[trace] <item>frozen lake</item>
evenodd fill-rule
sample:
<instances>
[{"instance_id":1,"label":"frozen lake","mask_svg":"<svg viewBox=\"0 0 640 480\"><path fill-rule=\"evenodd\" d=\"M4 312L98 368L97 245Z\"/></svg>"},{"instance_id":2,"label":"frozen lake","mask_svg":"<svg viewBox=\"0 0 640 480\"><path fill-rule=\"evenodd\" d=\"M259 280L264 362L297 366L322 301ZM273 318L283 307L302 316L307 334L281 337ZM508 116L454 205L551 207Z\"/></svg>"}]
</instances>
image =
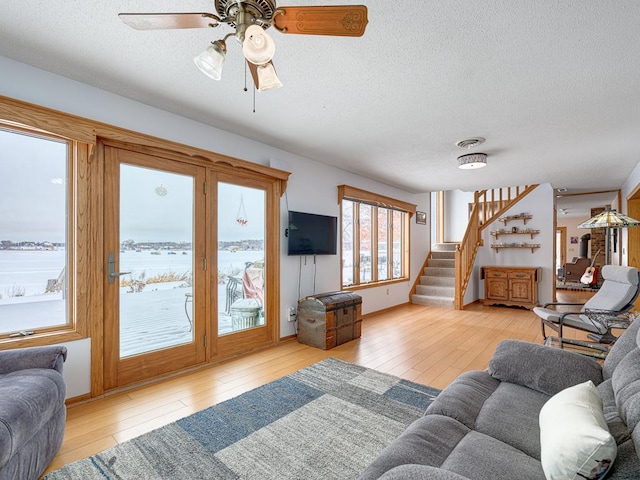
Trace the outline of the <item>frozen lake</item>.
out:
<instances>
[{"instance_id":1,"label":"frozen lake","mask_svg":"<svg viewBox=\"0 0 640 480\"><path fill-rule=\"evenodd\" d=\"M24 296L41 295L45 294L48 279L58 279L66 262L66 252L62 250L0 250L0 303L13 295L11 290L24 289ZM144 271L147 278L170 272L178 274L192 272L192 253L189 249L185 251L174 251L175 255L171 255L164 251L157 255L149 251L126 251L120 254L120 271L132 271L132 276L137 277ZM252 262L264 259L264 251L218 251L219 271L224 274L236 274L244 270L246 262Z\"/></svg>"},{"instance_id":2,"label":"frozen lake","mask_svg":"<svg viewBox=\"0 0 640 480\"><path fill-rule=\"evenodd\" d=\"M0 332L7 333L22 330L36 330L44 326L60 325L65 323L66 313L62 292L45 293L49 280L55 280L60 276L66 260L66 252L62 250L0 250ZM157 348L172 344L189 342L193 339L187 313L191 318L191 303L186 301L188 293L193 292L186 282L175 282L147 284L141 292L130 293L128 287L121 287L122 334L121 341L123 356L138 353L151 345ZM142 274L147 279L171 273L190 276L193 268L192 252L188 250L169 254L165 251L154 253L150 251L126 251L120 254L120 271L132 271L121 279L139 278ZM264 251L219 251L218 255L219 271L224 279L227 275L242 276L246 263L264 260ZM231 317L224 311L226 299L226 280L218 285L219 334L232 332Z\"/></svg>"}]
</instances>

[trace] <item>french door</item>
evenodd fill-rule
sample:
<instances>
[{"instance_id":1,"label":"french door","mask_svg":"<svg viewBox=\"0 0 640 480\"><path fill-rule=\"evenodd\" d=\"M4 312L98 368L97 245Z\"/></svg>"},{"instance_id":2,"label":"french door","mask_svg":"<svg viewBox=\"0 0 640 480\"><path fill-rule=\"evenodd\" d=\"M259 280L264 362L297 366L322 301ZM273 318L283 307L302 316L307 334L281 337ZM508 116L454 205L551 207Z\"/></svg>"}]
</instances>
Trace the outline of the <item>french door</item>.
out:
<instances>
[{"instance_id":1,"label":"french door","mask_svg":"<svg viewBox=\"0 0 640 480\"><path fill-rule=\"evenodd\" d=\"M206 358L205 285L205 233L204 222L206 203L203 189L206 172L205 168L105 145L105 219L104 344L105 357L104 380L106 390L140 381L203 362Z\"/></svg>"},{"instance_id":2,"label":"french door","mask_svg":"<svg viewBox=\"0 0 640 480\"><path fill-rule=\"evenodd\" d=\"M154 150L105 145L104 279L103 283L104 315L104 389L108 390L139 382L204 362L233 356L277 341L279 327L277 290L270 287L277 284L279 257L278 229L268 229L266 225L278 225L279 191L275 181L241 174L226 166L213 167L196 164L171 154L167 158Z\"/></svg>"}]
</instances>

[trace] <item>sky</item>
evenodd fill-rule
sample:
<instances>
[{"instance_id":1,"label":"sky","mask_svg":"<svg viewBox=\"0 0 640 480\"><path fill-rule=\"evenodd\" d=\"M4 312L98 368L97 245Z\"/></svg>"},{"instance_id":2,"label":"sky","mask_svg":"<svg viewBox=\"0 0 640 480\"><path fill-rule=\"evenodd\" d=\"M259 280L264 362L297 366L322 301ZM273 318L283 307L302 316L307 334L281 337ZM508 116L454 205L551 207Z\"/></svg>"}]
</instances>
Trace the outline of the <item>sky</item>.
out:
<instances>
[{"instance_id":1,"label":"sky","mask_svg":"<svg viewBox=\"0 0 640 480\"><path fill-rule=\"evenodd\" d=\"M190 241L193 222L192 211L194 186L192 177L174 173L128 165L124 165L121 170L121 240L132 239L138 241ZM220 182L218 196L219 201L218 218L219 240L224 241L264 238L264 212L265 192L260 190ZM247 222L243 227L236 221L238 216L246 217Z\"/></svg>"},{"instance_id":2,"label":"sky","mask_svg":"<svg viewBox=\"0 0 640 480\"><path fill-rule=\"evenodd\" d=\"M65 143L0 130L0 240L48 242L64 242L65 236L66 147ZM137 242L192 241L194 181L192 177L158 170L127 165L121 167L121 227L120 241L131 239ZM217 212L219 235L219 241L229 241L264 238L265 214L264 210L265 194L262 190L228 184L219 184L219 207ZM246 217L247 223L242 227L237 220L238 216Z\"/></svg>"},{"instance_id":3,"label":"sky","mask_svg":"<svg viewBox=\"0 0 640 480\"><path fill-rule=\"evenodd\" d=\"M12 133L0 129L0 240L64 242L65 236L65 218L66 152L67 148L65 143Z\"/></svg>"}]
</instances>

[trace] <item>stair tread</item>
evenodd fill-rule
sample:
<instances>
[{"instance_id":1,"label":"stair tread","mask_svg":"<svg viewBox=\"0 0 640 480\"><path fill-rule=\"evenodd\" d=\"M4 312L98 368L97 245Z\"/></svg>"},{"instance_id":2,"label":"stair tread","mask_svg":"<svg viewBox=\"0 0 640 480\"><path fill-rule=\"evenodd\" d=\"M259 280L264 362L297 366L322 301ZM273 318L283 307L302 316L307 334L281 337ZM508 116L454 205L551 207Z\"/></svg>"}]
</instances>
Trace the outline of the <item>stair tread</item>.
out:
<instances>
[{"instance_id":1,"label":"stair tread","mask_svg":"<svg viewBox=\"0 0 640 480\"><path fill-rule=\"evenodd\" d=\"M454 299L447 297L437 297L414 294L412 297L412 303L417 304L431 306L436 306L440 307L453 308L454 304Z\"/></svg>"},{"instance_id":2,"label":"stair tread","mask_svg":"<svg viewBox=\"0 0 640 480\"><path fill-rule=\"evenodd\" d=\"M417 289L424 294L428 294L430 292L443 294L453 296L455 293L455 286L447 286L425 285L417 285Z\"/></svg>"}]
</instances>

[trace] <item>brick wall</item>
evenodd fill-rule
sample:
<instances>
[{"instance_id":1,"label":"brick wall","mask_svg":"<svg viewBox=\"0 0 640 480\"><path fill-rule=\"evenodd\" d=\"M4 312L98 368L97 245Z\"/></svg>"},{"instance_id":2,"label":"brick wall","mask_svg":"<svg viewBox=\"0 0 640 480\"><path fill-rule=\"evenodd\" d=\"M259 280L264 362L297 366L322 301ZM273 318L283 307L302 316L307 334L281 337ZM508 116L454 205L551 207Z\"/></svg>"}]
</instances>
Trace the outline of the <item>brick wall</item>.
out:
<instances>
[{"instance_id":1,"label":"brick wall","mask_svg":"<svg viewBox=\"0 0 640 480\"><path fill-rule=\"evenodd\" d=\"M596 260L595 266L601 267L605 263L606 253L605 247L606 241L605 235L606 229L604 228L598 228L594 229L590 229L591 236L590 253L591 260L599 249L600 251ZM605 210L605 208L591 208L591 217L592 218Z\"/></svg>"},{"instance_id":2,"label":"brick wall","mask_svg":"<svg viewBox=\"0 0 640 480\"><path fill-rule=\"evenodd\" d=\"M606 228L597 228L595 229L590 229L591 236L590 249L590 257L593 261L594 256L599 249L600 251L595 262L595 266L598 267L598 278L597 283L599 287L602 284L601 269L605 263L606 255ZM591 218L592 218L605 210L605 208L591 208Z\"/></svg>"}]
</instances>

